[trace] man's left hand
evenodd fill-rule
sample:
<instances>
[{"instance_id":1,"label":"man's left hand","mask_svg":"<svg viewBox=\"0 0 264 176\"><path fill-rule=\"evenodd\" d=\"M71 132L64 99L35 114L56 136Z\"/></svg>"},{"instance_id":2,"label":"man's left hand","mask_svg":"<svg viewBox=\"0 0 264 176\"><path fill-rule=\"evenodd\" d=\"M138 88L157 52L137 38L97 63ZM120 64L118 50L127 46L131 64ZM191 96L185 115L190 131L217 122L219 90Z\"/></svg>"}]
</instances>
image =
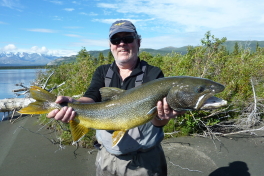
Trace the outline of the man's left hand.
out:
<instances>
[{"instance_id":1,"label":"man's left hand","mask_svg":"<svg viewBox=\"0 0 264 176\"><path fill-rule=\"evenodd\" d=\"M175 111L171 108L170 107L167 102L165 97L163 100L164 101L159 101L157 104L157 111L158 115L157 113L158 116L161 120L175 118L177 116L181 115L185 113L185 111Z\"/></svg>"}]
</instances>

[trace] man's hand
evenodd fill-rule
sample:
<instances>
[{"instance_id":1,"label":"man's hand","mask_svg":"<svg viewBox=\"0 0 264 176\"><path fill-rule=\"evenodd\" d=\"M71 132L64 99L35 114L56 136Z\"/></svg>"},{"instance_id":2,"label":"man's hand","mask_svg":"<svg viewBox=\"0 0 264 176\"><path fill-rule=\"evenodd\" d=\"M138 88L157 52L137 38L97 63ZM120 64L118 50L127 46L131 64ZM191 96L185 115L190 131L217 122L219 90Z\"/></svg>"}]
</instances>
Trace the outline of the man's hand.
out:
<instances>
[{"instance_id":1,"label":"man's hand","mask_svg":"<svg viewBox=\"0 0 264 176\"><path fill-rule=\"evenodd\" d=\"M166 100L166 98L164 98L163 101L158 101L157 106L157 117L155 118L153 118L152 123L156 126L163 126L167 124L171 118L174 118L185 113L185 111L175 111L172 109L171 109Z\"/></svg>"},{"instance_id":2,"label":"man's hand","mask_svg":"<svg viewBox=\"0 0 264 176\"><path fill-rule=\"evenodd\" d=\"M61 109L56 109L47 114L47 117L50 118L54 118L55 120L59 120L63 122L68 123L69 121L74 119L76 115L76 113L72 107L68 107L66 106ZM72 103L76 101L80 102L81 103L94 103L94 100L90 98L86 97L81 97L80 99L76 100L70 97L66 96L58 96L55 102L56 103Z\"/></svg>"},{"instance_id":3,"label":"man's hand","mask_svg":"<svg viewBox=\"0 0 264 176\"><path fill-rule=\"evenodd\" d=\"M157 104L157 108L158 116L161 120L175 118L176 116L181 115L185 113L185 111L175 111L172 109L171 109L166 100L166 98L164 98L163 101L159 101Z\"/></svg>"},{"instance_id":4,"label":"man's hand","mask_svg":"<svg viewBox=\"0 0 264 176\"><path fill-rule=\"evenodd\" d=\"M56 109L47 114L47 117L50 118L54 118L55 120L59 120L63 122L67 123L71 120L73 120L76 114L76 113L73 109L72 107L68 107L66 106L61 109ZM58 96L55 102L56 103L65 103L72 102L77 101L73 99L73 98L65 96Z\"/></svg>"}]
</instances>

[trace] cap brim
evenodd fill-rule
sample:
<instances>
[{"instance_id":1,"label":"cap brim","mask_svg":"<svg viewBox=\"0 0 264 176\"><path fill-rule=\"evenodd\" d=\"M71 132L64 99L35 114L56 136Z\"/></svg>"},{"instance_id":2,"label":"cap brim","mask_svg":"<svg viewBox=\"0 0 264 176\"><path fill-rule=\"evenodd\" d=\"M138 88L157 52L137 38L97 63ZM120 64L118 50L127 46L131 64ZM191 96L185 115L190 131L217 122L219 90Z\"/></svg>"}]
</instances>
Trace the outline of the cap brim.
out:
<instances>
[{"instance_id":1,"label":"cap brim","mask_svg":"<svg viewBox=\"0 0 264 176\"><path fill-rule=\"evenodd\" d=\"M121 32L129 32L134 33L135 31L131 29L130 29L119 28L115 30L109 35L109 39L110 38L114 35Z\"/></svg>"}]
</instances>

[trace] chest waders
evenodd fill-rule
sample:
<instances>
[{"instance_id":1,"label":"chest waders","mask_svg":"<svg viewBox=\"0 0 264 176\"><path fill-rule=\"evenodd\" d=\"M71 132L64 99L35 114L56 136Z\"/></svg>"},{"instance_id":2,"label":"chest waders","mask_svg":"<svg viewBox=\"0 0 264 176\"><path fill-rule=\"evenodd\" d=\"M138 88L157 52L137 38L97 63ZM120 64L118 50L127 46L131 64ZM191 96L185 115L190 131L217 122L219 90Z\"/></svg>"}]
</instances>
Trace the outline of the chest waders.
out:
<instances>
[{"instance_id":1,"label":"chest waders","mask_svg":"<svg viewBox=\"0 0 264 176\"><path fill-rule=\"evenodd\" d=\"M139 74L136 78L135 85L135 87L142 85L143 79L144 74L146 69L146 65L142 62L141 61L142 71L144 73ZM111 67L112 67L113 63L112 63L109 68L105 77L105 87L109 87L110 84L113 76L114 71L113 71ZM101 145L102 144L99 144L97 140L94 143L94 147L98 149L100 149Z\"/></svg>"}]
</instances>

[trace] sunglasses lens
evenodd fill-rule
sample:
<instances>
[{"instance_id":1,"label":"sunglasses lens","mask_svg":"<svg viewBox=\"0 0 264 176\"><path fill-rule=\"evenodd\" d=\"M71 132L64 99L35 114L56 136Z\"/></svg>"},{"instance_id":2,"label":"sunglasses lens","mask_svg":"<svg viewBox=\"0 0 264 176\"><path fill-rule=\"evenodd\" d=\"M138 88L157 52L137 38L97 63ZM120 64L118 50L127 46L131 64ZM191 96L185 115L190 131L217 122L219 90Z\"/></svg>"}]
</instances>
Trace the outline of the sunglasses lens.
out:
<instances>
[{"instance_id":1,"label":"sunglasses lens","mask_svg":"<svg viewBox=\"0 0 264 176\"><path fill-rule=\"evenodd\" d=\"M126 36L128 37L123 37L123 42L126 43L132 43L134 41L134 37L132 36Z\"/></svg>"},{"instance_id":2,"label":"sunglasses lens","mask_svg":"<svg viewBox=\"0 0 264 176\"><path fill-rule=\"evenodd\" d=\"M114 38L112 39L111 37L110 41L113 45L117 45L120 44L121 40L121 38Z\"/></svg>"},{"instance_id":3,"label":"sunglasses lens","mask_svg":"<svg viewBox=\"0 0 264 176\"><path fill-rule=\"evenodd\" d=\"M110 41L113 45L117 45L120 44L121 40L126 44L128 43L132 43L133 42L135 37L133 36L124 36L126 37L116 38L111 38Z\"/></svg>"}]
</instances>

